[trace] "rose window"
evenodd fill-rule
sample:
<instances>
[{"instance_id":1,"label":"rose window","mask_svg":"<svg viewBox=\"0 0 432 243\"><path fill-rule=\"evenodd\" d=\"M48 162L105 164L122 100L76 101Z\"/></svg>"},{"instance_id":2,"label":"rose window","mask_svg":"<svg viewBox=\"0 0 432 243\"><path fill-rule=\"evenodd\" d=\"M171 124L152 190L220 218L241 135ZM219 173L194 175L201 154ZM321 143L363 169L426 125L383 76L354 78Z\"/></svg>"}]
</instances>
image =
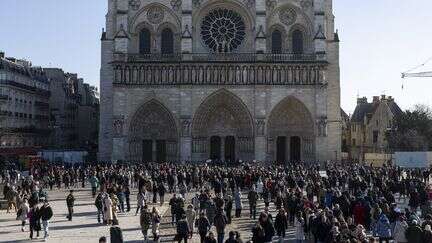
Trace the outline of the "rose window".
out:
<instances>
[{"instance_id":1,"label":"rose window","mask_svg":"<svg viewBox=\"0 0 432 243\"><path fill-rule=\"evenodd\" d=\"M212 11L203 19L201 27L201 35L204 42L209 48L215 52L219 52L223 53L230 52L236 49L241 45L245 38L245 24L241 16L236 12L232 10L222 9L216 9Z\"/></svg>"}]
</instances>

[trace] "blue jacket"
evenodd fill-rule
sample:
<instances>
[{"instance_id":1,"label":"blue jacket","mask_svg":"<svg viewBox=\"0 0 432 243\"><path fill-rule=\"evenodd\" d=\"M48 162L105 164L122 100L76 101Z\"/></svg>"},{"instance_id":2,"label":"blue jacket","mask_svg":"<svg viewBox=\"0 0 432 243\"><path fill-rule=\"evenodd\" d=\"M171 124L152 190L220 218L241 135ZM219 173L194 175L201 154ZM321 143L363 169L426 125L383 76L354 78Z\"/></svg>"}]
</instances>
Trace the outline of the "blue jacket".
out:
<instances>
[{"instance_id":1,"label":"blue jacket","mask_svg":"<svg viewBox=\"0 0 432 243\"><path fill-rule=\"evenodd\" d=\"M375 232L376 236L381 237L391 237L391 226L389 220L385 214L383 213L382 213L379 218L376 224L375 228Z\"/></svg>"}]
</instances>

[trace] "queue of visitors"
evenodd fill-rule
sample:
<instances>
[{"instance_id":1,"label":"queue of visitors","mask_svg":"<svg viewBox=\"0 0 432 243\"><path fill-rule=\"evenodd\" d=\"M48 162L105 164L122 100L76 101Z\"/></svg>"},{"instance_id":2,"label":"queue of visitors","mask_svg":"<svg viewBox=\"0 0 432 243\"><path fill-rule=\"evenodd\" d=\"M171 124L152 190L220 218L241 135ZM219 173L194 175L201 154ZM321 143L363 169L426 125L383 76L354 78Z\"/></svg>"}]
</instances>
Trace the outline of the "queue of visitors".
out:
<instances>
[{"instance_id":1,"label":"queue of visitors","mask_svg":"<svg viewBox=\"0 0 432 243\"><path fill-rule=\"evenodd\" d=\"M64 188L70 190L65 202L68 209L68 221L73 219L75 195L74 188L90 186L94 199L98 223L109 225L120 225L118 213L133 211L140 219L141 230L145 241L152 240L157 243L163 235L160 228L162 216L157 207L165 204L169 205L172 225L177 231L173 241L187 242L197 233L201 243L243 242L239 231L229 230L234 220L248 218L257 224L250 225L251 243L265 243L278 239L282 242L290 231L298 242L373 242L374 238L382 242L432 242L432 192L429 182L430 170L409 170L393 167L373 168L365 165L329 163L324 167L296 164L285 166L262 166L245 164L233 167L201 165L159 164L150 163L135 165L99 165L78 167L44 166L34 168L30 176L22 179L16 171L3 171L2 180L5 184L3 193L8 203L7 212L15 211L24 231L27 219L29 223L30 239L39 234L42 220L44 239L48 239L48 225L53 213L48 201L48 190ZM136 198L136 208L132 209L131 199ZM138 190L136 197L131 194L134 189ZM165 200L165 194L169 194L169 200Z\"/></svg>"}]
</instances>

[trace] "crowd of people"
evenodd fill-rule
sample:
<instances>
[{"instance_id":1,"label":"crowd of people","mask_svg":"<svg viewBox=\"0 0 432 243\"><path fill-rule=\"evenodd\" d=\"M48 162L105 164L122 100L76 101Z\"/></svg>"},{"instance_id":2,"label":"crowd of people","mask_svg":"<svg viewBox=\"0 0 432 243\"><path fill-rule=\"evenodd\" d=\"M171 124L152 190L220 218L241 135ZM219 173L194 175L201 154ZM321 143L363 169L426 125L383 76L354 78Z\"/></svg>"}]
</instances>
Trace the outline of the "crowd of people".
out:
<instances>
[{"instance_id":1,"label":"crowd of people","mask_svg":"<svg viewBox=\"0 0 432 243\"><path fill-rule=\"evenodd\" d=\"M286 234L289 230L294 233L293 238L299 242L318 242L322 243L345 242L388 242L425 243L432 242L432 191L429 185L430 170L420 169L407 170L390 166L375 168L366 165L329 163L324 167L300 164L263 166L247 164L232 167L208 165L176 164L148 164L127 165L103 164L76 167L50 166L46 165L33 168L30 177L20 177L19 171L7 170L1 174L4 185L3 194L8 203L7 212L15 211L24 231L26 222L29 222L30 239L42 229L47 240L49 221L53 215L48 196L49 190L69 189L65 203L68 209L67 220L73 220L75 196L74 189L88 185L92 188L98 223L119 227L118 212L139 214L141 229L145 241L151 239L158 243L162 234L160 227L162 216L158 209L160 205L169 204L172 225L177 230L173 242L188 242L197 233L201 243L237 243L245 241L240 233L230 226L234 221L248 217L255 224L248 226L251 234L251 242L263 243L286 239ZM131 198L136 200L136 208L132 208ZM131 195L137 190L136 197ZM170 200L164 199L167 194Z\"/></svg>"}]
</instances>

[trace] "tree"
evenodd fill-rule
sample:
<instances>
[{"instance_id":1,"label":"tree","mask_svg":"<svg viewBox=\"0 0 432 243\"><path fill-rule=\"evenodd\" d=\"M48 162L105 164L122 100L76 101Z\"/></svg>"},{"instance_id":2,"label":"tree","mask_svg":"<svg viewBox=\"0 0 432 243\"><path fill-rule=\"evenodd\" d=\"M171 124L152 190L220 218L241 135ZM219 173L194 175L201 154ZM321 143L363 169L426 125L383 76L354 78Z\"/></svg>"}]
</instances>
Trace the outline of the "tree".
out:
<instances>
[{"instance_id":1,"label":"tree","mask_svg":"<svg viewBox=\"0 0 432 243\"><path fill-rule=\"evenodd\" d=\"M392 150L407 151L423 151L432 149L432 110L428 107L424 105L416 105L413 110L408 110L402 113L395 118L392 129L388 131L386 135L389 145Z\"/></svg>"}]
</instances>

